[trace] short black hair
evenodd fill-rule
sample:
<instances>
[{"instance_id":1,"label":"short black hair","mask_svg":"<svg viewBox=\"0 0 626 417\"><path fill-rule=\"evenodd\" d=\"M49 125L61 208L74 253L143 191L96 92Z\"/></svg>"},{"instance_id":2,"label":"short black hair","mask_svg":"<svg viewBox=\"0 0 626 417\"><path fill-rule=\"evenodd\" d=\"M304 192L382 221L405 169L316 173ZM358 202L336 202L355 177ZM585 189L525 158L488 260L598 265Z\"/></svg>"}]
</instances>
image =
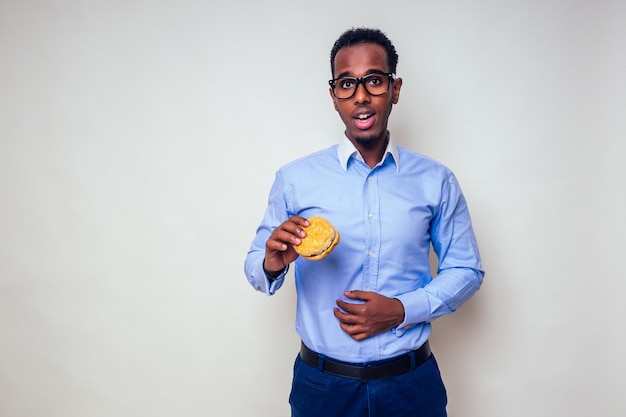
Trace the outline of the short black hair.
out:
<instances>
[{"instance_id":1,"label":"short black hair","mask_svg":"<svg viewBox=\"0 0 626 417\"><path fill-rule=\"evenodd\" d=\"M385 33L378 29L361 27L362 28L352 28L346 31L337 39L332 48L330 56L331 73L334 78L334 60L338 52L342 48L364 43L373 43L382 46L386 52L389 71L395 74L398 61L398 55L394 46Z\"/></svg>"}]
</instances>

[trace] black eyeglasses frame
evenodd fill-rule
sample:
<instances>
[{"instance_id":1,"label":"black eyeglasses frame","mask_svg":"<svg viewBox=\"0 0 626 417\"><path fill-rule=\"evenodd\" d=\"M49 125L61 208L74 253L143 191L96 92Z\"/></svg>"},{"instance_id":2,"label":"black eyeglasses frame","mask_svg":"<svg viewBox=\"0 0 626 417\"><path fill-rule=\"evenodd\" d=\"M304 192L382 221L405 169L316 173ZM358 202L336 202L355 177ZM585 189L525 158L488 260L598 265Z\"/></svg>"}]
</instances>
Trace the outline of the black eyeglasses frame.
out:
<instances>
[{"instance_id":1,"label":"black eyeglasses frame","mask_svg":"<svg viewBox=\"0 0 626 417\"><path fill-rule=\"evenodd\" d=\"M369 95L374 96L381 96L389 92L389 88L392 84L395 79L395 74L390 72L388 73L376 71L377 72L372 72L362 77L357 78L355 77L342 77L334 79L329 80L328 82L335 97L340 100L346 100L351 98L355 95L358 88L359 84L362 84L365 90ZM365 81L373 75L386 75L389 79L389 84L387 89L384 93L376 94L372 94L367 88ZM338 80L351 80L356 83L356 85L353 93L348 97L343 98L337 97L335 90L336 84Z\"/></svg>"}]
</instances>

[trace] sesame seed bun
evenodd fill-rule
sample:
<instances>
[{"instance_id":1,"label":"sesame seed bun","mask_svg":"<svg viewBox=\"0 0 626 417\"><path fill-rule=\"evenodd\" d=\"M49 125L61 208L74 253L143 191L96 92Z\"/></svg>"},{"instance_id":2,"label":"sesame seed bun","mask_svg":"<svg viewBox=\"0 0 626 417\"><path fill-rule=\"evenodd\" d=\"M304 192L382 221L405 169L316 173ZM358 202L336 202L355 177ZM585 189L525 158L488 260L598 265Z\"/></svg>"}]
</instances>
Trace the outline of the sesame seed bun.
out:
<instances>
[{"instance_id":1,"label":"sesame seed bun","mask_svg":"<svg viewBox=\"0 0 626 417\"><path fill-rule=\"evenodd\" d=\"M307 234L302 240L300 245L294 246L294 250L302 257L309 260L318 260L322 259L332 252L334 248L339 242L340 238L339 233L331 223L327 219L317 216L308 219L310 225L304 228Z\"/></svg>"}]
</instances>

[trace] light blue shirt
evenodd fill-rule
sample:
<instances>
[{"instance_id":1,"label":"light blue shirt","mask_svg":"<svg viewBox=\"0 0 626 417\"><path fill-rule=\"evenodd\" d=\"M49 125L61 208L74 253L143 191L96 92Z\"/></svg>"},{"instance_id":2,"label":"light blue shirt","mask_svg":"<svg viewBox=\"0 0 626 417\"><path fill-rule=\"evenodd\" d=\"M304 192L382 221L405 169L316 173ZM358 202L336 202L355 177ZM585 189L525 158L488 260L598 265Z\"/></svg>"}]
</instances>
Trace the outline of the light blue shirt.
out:
<instances>
[{"instance_id":1,"label":"light blue shirt","mask_svg":"<svg viewBox=\"0 0 626 417\"><path fill-rule=\"evenodd\" d=\"M309 348L333 358L351 362L364 362L389 358L419 347L430 337L432 319L454 312L479 289L484 275L467 205L453 172L444 166L422 155L396 146L391 139L380 163L370 170L350 141L344 137L339 144L299 159L279 169L270 192L268 206L245 261L245 273L253 287L272 296L284 283L285 273L274 281L269 280L263 270L266 241L273 230L293 214L307 218L318 215L326 217L340 232L340 242L331 254L319 261L306 260L300 257L293 263L297 294L296 331ZM337 298L352 302L342 295L345 290L368 290L399 299L405 307L405 320L398 327L362 341L355 341L341 329L333 313ZM431 243L438 258L438 274L433 280L429 262L429 251Z\"/></svg>"}]
</instances>

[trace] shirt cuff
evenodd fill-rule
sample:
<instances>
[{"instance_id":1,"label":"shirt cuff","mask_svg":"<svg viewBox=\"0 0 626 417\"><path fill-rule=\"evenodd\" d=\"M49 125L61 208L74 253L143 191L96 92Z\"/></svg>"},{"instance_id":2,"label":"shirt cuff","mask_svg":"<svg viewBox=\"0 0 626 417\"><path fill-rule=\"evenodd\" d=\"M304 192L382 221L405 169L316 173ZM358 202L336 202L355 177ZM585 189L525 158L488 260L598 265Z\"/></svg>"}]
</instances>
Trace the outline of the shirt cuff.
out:
<instances>
[{"instance_id":1,"label":"shirt cuff","mask_svg":"<svg viewBox=\"0 0 626 417\"><path fill-rule=\"evenodd\" d=\"M405 313L404 321L398 325L395 329L396 336L400 337L401 336L417 324L429 321L430 317L430 303L426 291L422 288L417 290L394 297L401 301L404 307Z\"/></svg>"},{"instance_id":2,"label":"shirt cuff","mask_svg":"<svg viewBox=\"0 0 626 417\"><path fill-rule=\"evenodd\" d=\"M266 281L266 295L272 295L283 285L285 276L289 270L289 265L286 265L282 272L276 277L272 277L267 274L263 271Z\"/></svg>"}]
</instances>

